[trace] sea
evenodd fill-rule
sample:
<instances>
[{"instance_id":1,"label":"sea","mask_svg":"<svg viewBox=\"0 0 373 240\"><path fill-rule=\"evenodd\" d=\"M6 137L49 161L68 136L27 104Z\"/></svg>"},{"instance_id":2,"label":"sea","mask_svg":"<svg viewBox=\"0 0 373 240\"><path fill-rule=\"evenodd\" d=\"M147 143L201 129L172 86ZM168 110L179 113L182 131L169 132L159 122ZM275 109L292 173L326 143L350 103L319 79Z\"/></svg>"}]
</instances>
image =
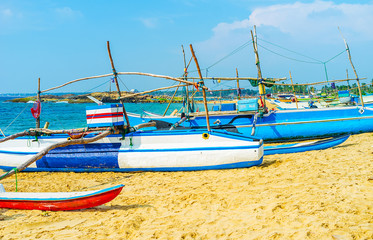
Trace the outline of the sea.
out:
<instances>
[{"instance_id":1,"label":"sea","mask_svg":"<svg viewBox=\"0 0 373 240\"><path fill-rule=\"evenodd\" d=\"M55 130L79 128L86 127L86 107L97 105L96 103L66 103L42 102L41 107L41 113L40 117L41 121L40 126L43 127L45 122L49 122L49 129ZM31 113L31 108L33 107L33 103L15 103L6 101L16 97L8 96L0 96L0 128L5 135L9 135L24 131L30 128L35 128L36 124L36 120ZM125 108L127 112L142 114L145 111L159 114L163 114L169 103L125 103ZM182 103L172 103L169 108L168 113L169 114L176 109L181 109L183 105ZM201 110L203 105L200 106Z\"/></svg>"}]
</instances>

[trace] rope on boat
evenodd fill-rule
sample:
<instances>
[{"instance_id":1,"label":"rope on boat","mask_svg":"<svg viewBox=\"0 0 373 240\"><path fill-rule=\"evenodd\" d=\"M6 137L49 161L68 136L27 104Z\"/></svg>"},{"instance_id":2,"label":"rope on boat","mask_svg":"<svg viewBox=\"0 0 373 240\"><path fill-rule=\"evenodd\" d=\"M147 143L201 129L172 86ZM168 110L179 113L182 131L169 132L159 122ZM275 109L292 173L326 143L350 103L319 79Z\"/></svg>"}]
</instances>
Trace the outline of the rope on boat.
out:
<instances>
[{"instance_id":1,"label":"rope on boat","mask_svg":"<svg viewBox=\"0 0 373 240\"><path fill-rule=\"evenodd\" d=\"M204 70L206 70L206 75L208 71L208 69L209 69L221 62L227 58L235 54L251 44L252 44L252 41L248 41L237 48L230 53L225 56L211 65L205 69L201 69Z\"/></svg>"},{"instance_id":2,"label":"rope on boat","mask_svg":"<svg viewBox=\"0 0 373 240\"><path fill-rule=\"evenodd\" d=\"M15 173L16 188L16 192L18 192L18 184L17 175L18 169L17 168L13 168L13 169Z\"/></svg>"},{"instance_id":3,"label":"rope on boat","mask_svg":"<svg viewBox=\"0 0 373 240\"><path fill-rule=\"evenodd\" d=\"M297 52L286 48L276 44L270 42L260 38L257 39L260 39L262 41L279 48L290 52L301 56L315 61L306 61L288 57L278 53L263 46L258 44L260 46L264 49L275 54L288 59L300 62L310 63L315 64L325 64L336 58L345 52L347 50L344 50L326 61L322 61L308 56Z\"/></svg>"},{"instance_id":4,"label":"rope on boat","mask_svg":"<svg viewBox=\"0 0 373 240\"><path fill-rule=\"evenodd\" d=\"M260 114L261 113L256 113L254 116L252 127L251 137L252 136L256 135L255 134L256 128L256 124L258 117Z\"/></svg>"},{"instance_id":5,"label":"rope on boat","mask_svg":"<svg viewBox=\"0 0 373 240\"><path fill-rule=\"evenodd\" d=\"M12 122L8 124L8 126L3 130L6 131L9 127L10 126L15 122L15 121L25 110L28 106L26 105L24 109L16 116Z\"/></svg>"},{"instance_id":6,"label":"rope on boat","mask_svg":"<svg viewBox=\"0 0 373 240\"><path fill-rule=\"evenodd\" d=\"M87 92L91 92L91 91L104 85L111 81L111 79L107 80L103 83L86 91Z\"/></svg>"}]
</instances>

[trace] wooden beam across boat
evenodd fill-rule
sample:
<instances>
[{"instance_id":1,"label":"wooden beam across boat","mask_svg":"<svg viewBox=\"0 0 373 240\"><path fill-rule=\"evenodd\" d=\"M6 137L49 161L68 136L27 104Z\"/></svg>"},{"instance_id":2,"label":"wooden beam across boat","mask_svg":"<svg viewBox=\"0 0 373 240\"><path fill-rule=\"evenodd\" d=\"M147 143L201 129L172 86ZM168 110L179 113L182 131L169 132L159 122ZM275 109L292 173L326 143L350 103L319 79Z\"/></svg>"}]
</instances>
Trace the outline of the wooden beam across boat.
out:
<instances>
[{"instance_id":1,"label":"wooden beam across boat","mask_svg":"<svg viewBox=\"0 0 373 240\"><path fill-rule=\"evenodd\" d=\"M0 180L4 179L12 175L25 169L30 165L44 156L48 154L48 152L56 148L70 146L68 145L86 144L94 142L106 137L107 136L113 132L111 128L107 128L107 130L96 136L91 138L84 138L68 140L56 143L44 149L19 166L5 173L0 176Z\"/></svg>"},{"instance_id":2,"label":"wooden beam across boat","mask_svg":"<svg viewBox=\"0 0 373 240\"><path fill-rule=\"evenodd\" d=\"M233 81L240 80L238 81L245 80L258 80L258 78L252 77L218 77L204 77L204 80L216 80L218 79L224 81ZM282 78L263 78L264 81L272 80L273 81L283 81L288 79L285 77ZM199 78L197 77L189 77L186 79L199 80Z\"/></svg>"},{"instance_id":3,"label":"wooden beam across boat","mask_svg":"<svg viewBox=\"0 0 373 240\"><path fill-rule=\"evenodd\" d=\"M353 80L357 80L354 78L347 78L345 79L333 80L317 82L313 83L305 83L301 84L297 83L292 85L297 86L307 86L318 85L322 84L336 82L334 83L348 81ZM293 84L277 83L263 81L263 83L266 83L274 85L285 86L290 86ZM360 80L364 80L368 78L360 78Z\"/></svg>"},{"instance_id":4,"label":"wooden beam across boat","mask_svg":"<svg viewBox=\"0 0 373 240\"><path fill-rule=\"evenodd\" d=\"M211 131L209 119L208 109L207 105L206 94L206 89L202 87L202 91L203 95L204 105L206 117L206 121L207 129L209 132ZM198 72L200 79L201 84L202 82L202 86L204 86L204 83L200 69L198 61L196 57L191 43L190 46L191 52L196 64Z\"/></svg>"},{"instance_id":5,"label":"wooden beam across boat","mask_svg":"<svg viewBox=\"0 0 373 240\"><path fill-rule=\"evenodd\" d=\"M114 77L114 79L116 86L118 94L118 97L120 102L122 106L123 113L126 120L127 126L129 129L130 125L130 124L128 116L125 109L123 99L121 99L121 93L117 77L117 74L112 57L110 49L110 45L108 40L107 43L107 48L113 73Z\"/></svg>"}]
</instances>

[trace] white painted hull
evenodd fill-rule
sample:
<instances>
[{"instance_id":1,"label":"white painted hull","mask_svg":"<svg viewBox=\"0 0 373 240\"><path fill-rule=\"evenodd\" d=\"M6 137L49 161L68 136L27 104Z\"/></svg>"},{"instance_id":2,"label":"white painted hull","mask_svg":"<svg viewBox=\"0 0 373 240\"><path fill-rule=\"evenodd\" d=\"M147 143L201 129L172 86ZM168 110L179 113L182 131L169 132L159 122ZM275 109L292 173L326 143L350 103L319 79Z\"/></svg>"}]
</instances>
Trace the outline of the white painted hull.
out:
<instances>
[{"instance_id":1,"label":"white painted hull","mask_svg":"<svg viewBox=\"0 0 373 240\"><path fill-rule=\"evenodd\" d=\"M138 132L127 134L123 140L121 135L112 135L94 143L83 145L74 145L53 150L44 157L31 165L25 170L32 171L173 171L219 169L245 167L261 164L263 154L263 144L261 140L230 133L211 132L206 140L202 135L208 131L196 130L190 131L158 131ZM25 138L6 142L0 144L0 168L7 170L20 165L40 151L53 144L66 140L62 135L54 137L41 137L35 142Z\"/></svg>"}]
</instances>

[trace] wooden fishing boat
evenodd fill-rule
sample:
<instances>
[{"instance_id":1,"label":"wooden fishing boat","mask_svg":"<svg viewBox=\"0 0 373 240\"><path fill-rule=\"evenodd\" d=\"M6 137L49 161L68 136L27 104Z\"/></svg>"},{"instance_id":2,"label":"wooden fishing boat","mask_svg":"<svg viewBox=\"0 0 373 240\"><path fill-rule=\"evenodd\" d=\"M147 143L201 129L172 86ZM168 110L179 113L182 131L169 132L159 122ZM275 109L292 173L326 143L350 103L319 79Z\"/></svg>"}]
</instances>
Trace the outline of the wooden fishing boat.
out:
<instances>
[{"instance_id":1,"label":"wooden fishing boat","mask_svg":"<svg viewBox=\"0 0 373 240\"><path fill-rule=\"evenodd\" d=\"M290 139L290 140L331 136L347 134L354 134L373 131L373 106L367 105L364 107L356 106L329 108L304 109L294 110L276 110L260 115L253 111L231 112L210 115L211 128L226 128L241 133L246 136L254 136L262 139L266 141L273 141ZM164 124L158 124L158 129L164 129L180 120L180 116L166 116L162 117L141 115L137 115L128 113L130 121L135 124L144 123L152 120ZM206 126L206 118L198 116L191 116L179 126L186 128L202 128Z\"/></svg>"},{"instance_id":2,"label":"wooden fishing boat","mask_svg":"<svg viewBox=\"0 0 373 240\"><path fill-rule=\"evenodd\" d=\"M18 209L27 210L61 211L85 209L95 207L106 203L112 200L119 195L124 185L119 185L100 190L77 192L6 192L0 183L0 208Z\"/></svg>"},{"instance_id":3,"label":"wooden fishing boat","mask_svg":"<svg viewBox=\"0 0 373 240\"><path fill-rule=\"evenodd\" d=\"M147 131L138 131L125 134L113 134L89 144L80 144L56 148L49 151L45 156L28 166L24 171L62 171L85 172L120 171L124 172L139 171L182 171L239 168L252 166L261 164L263 157L263 141L259 139L221 131L209 131L201 130ZM0 144L0 169L9 170L21 165L50 146L65 140L70 136L65 134L54 134L56 135L38 137L37 141L31 141L26 137L14 139ZM94 134L87 134L84 139L89 139L95 136Z\"/></svg>"},{"instance_id":4,"label":"wooden fishing boat","mask_svg":"<svg viewBox=\"0 0 373 240\"><path fill-rule=\"evenodd\" d=\"M190 130L192 134L186 142L193 142L193 147L186 147L184 141L180 142L180 138L186 138L184 131L155 131L139 132L126 135L125 140L119 141L121 135L111 135L93 144L77 145L52 150L45 156L28 167L23 171L62 171L85 172L118 171L177 171L223 169L233 168L248 167L261 164L263 159L261 155L283 154L325 149L336 146L346 141L350 135L321 140L289 144L283 144L268 146L263 146L260 140L256 141L257 145L251 147L238 145L237 139L241 135L230 133L220 133L220 136L231 136L227 138L218 145L211 145L206 138L218 138L219 133L214 131L209 134L199 130ZM23 152L18 146L17 151L12 151L14 147L4 146L7 150L0 150L0 169L9 170L20 165L36 154L39 149L58 141L68 136L56 136L38 139L38 143L34 142L26 147L28 139L17 139L19 147L24 145ZM162 149L153 147L157 145L169 147ZM163 140L168 140L167 145ZM174 142L172 148L170 142Z\"/></svg>"}]
</instances>

